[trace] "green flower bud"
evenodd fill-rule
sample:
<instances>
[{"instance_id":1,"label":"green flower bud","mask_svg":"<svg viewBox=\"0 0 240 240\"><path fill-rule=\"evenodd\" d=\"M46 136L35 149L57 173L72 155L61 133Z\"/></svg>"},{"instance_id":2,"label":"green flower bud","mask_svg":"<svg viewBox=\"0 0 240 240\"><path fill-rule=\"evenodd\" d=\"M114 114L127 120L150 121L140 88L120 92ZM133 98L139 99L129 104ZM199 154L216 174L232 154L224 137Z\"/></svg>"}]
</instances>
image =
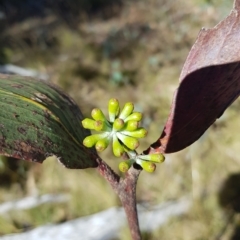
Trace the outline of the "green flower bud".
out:
<instances>
[{"instance_id":1,"label":"green flower bud","mask_svg":"<svg viewBox=\"0 0 240 240\"><path fill-rule=\"evenodd\" d=\"M126 131L134 131L138 128L139 124L139 122L134 120L130 120L126 122L123 130Z\"/></svg>"},{"instance_id":2,"label":"green flower bud","mask_svg":"<svg viewBox=\"0 0 240 240\"><path fill-rule=\"evenodd\" d=\"M111 127L109 123L108 125L108 122L99 120L97 121L95 121L94 125L94 129L97 131L111 131Z\"/></svg>"},{"instance_id":3,"label":"green flower bud","mask_svg":"<svg viewBox=\"0 0 240 240\"><path fill-rule=\"evenodd\" d=\"M118 131L122 129L124 126L124 121L122 119L119 118L115 119L115 120L113 124L113 129L114 131Z\"/></svg>"},{"instance_id":4,"label":"green flower bud","mask_svg":"<svg viewBox=\"0 0 240 240\"><path fill-rule=\"evenodd\" d=\"M132 114L125 119L124 118L125 122L132 120L137 121L141 121L142 117L142 113L138 112L133 112Z\"/></svg>"},{"instance_id":5,"label":"green flower bud","mask_svg":"<svg viewBox=\"0 0 240 240\"><path fill-rule=\"evenodd\" d=\"M97 108L94 108L91 113L92 118L97 121L97 120L106 121L107 121L106 117L105 116L101 110Z\"/></svg>"},{"instance_id":6,"label":"green flower bud","mask_svg":"<svg viewBox=\"0 0 240 240\"><path fill-rule=\"evenodd\" d=\"M95 121L91 119L87 118L86 117L83 121L82 119L82 124L85 129L95 129Z\"/></svg>"},{"instance_id":7,"label":"green flower bud","mask_svg":"<svg viewBox=\"0 0 240 240\"><path fill-rule=\"evenodd\" d=\"M165 158L165 156L163 154L159 153L153 153L155 154L143 155L139 155L138 158L144 160L150 161L151 162L160 163L164 162Z\"/></svg>"},{"instance_id":8,"label":"green flower bud","mask_svg":"<svg viewBox=\"0 0 240 240\"><path fill-rule=\"evenodd\" d=\"M110 122L114 122L114 121L118 114L120 109L118 100L114 98L113 98L109 100L108 106L109 118Z\"/></svg>"},{"instance_id":9,"label":"green flower bud","mask_svg":"<svg viewBox=\"0 0 240 240\"><path fill-rule=\"evenodd\" d=\"M114 134L113 136L113 152L116 157L121 157L124 153L124 149L120 142L118 140L116 136Z\"/></svg>"},{"instance_id":10,"label":"green flower bud","mask_svg":"<svg viewBox=\"0 0 240 240\"><path fill-rule=\"evenodd\" d=\"M120 133L136 138L142 138L146 136L147 134L147 130L143 128L138 128L137 130L133 131L123 131Z\"/></svg>"},{"instance_id":11,"label":"green flower bud","mask_svg":"<svg viewBox=\"0 0 240 240\"><path fill-rule=\"evenodd\" d=\"M156 168L156 165L154 163L146 161L141 161L140 165L141 165L142 168L146 171L150 173L154 172Z\"/></svg>"},{"instance_id":12,"label":"green flower bud","mask_svg":"<svg viewBox=\"0 0 240 240\"><path fill-rule=\"evenodd\" d=\"M119 169L120 171L125 173L126 172L127 172L132 165L134 161L130 159L122 162L120 162L119 167Z\"/></svg>"},{"instance_id":13,"label":"green flower bud","mask_svg":"<svg viewBox=\"0 0 240 240\"><path fill-rule=\"evenodd\" d=\"M95 147L98 152L102 152L103 151L108 147L110 140L107 136L106 138L105 138L98 140L95 146Z\"/></svg>"},{"instance_id":14,"label":"green flower bud","mask_svg":"<svg viewBox=\"0 0 240 240\"><path fill-rule=\"evenodd\" d=\"M135 138L130 136L125 135L119 132L116 133L117 136L122 142L124 144L131 150L135 150L139 145L139 141Z\"/></svg>"},{"instance_id":15,"label":"green flower bud","mask_svg":"<svg viewBox=\"0 0 240 240\"><path fill-rule=\"evenodd\" d=\"M94 134L86 137L83 141L83 145L89 148L94 146L97 142L98 141L103 138L106 137L106 133L103 133L99 134Z\"/></svg>"},{"instance_id":16,"label":"green flower bud","mask_svg":"<svg viewBox=\"0 0 240 240\"><path fill-rule=\"evenodd\" d=\"M129 102L125 104L121 112L120 113L119 118L123 119L124 120L133 112L134 108L134 106L132 102Z\"/></svg>"}]
</instances>

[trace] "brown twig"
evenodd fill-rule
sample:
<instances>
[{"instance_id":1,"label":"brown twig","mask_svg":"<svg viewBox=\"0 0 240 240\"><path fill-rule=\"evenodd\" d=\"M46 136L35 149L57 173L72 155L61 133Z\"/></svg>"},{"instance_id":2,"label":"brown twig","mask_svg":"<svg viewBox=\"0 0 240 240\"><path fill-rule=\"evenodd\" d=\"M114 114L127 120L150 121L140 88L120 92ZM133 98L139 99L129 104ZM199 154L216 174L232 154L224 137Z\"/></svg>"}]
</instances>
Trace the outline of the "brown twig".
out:
<instances>
[{"instance_id":1,"label":"brown twig","mask_svg":"<svg viewBox=\"0 0 240 240\"><path fill-rule=\"evenodd\" d=\"M102 159L98 158L97 160L98 164L97 168L100 174L109 182L113 189L119 197L121 201L123 207L127 216L129 226L131 234L133 240L141 240L140 228L139 227L138 217L136 203L136 187L139 174L140 174L141 170L137 169L132 166L127 173L126 172L125 178L120 178L120 176L113 171L108 164L105 163Z\"/></svg>"}]
</instances>

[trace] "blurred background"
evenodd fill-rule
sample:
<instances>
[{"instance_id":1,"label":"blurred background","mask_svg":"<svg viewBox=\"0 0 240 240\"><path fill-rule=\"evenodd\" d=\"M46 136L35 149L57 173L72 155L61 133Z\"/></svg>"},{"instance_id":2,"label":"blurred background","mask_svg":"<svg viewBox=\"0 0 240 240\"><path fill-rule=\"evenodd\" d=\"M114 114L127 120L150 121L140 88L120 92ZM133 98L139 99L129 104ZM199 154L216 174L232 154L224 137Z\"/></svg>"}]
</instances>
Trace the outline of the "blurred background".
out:
<instances>
[{"instance_id":1,"label":"blurred background","mask_svg":"<svg viewBox=\"0 0 240 240\"><path fill-rule=\"evenodd\" d=\"M89 116L93 107L100 107L106 114L108 100L112 97L118 98L120 102L133 101L137 110L144 113L143 126L149 129L149 134L141 143L139 151L144 150L159 137L169 112L173 92L178 87L178 78L187 55L196 38L201 27L211 28L229 14L234 1L216 0L138 0L37 0L0 0L0 71L4 73L14 73L34 76L57 84L76 100L85 116ZM143 204L147 203L149 209L154 205L187 196L193 200L190 210L179 217L172 217L165 224L154 231L143 233L143 239L149 240L158 239L182 239L186 240L201 239L240 239L240 220L239 216L240 188L240 163L239 132L240 128L239 115L240 103L238 99L213 126L192 146L178 153L167 155L165 163L158 165L155 174L141 173L137 190L138 203ZM113 206L121 206L119 201L109 185L94 169L82 170L69 170L64 168L54 159L50 159L42 164L31 163L2 158L0 162L0 204L30 196L36 196L46 194L66 194L70 197L67 201L58 203L48 203L26 210L12 210L0 215L0 235L22 232L49 223L59 223L98 212ZM118 173L119 160L112 156L110 150L100 156ZM127 225L120 233L120 239L131 239Z\"/></svg>"}]
</instances>

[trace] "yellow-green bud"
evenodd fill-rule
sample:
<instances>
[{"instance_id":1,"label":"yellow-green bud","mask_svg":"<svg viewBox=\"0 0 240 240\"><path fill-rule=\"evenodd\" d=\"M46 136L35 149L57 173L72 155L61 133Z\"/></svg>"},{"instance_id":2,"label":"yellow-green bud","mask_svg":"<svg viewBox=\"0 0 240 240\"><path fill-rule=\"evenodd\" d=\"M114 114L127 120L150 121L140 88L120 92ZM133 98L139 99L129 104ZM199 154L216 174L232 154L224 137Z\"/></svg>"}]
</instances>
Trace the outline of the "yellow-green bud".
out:
<instances>
[{"instance_id":1,"label":"yellow-green bud","mask_svg":"<svg viewBox=\"0 0 240 240\"><path fill-rule=\"evenodd\" d=\"M147 134L147 130L143 128L138 128L137 130L133 131L122 131L123 134L136 138L142 138L146 136Z\"/></svg>"},{"instance_id":2,"label":"yellow-green bud","mask_svg":"<svg viewBox=\"0 0 240 240\"><path fill-rule=\"evenodd\" d=\"M131 150L135 150L139 145L139 141L135 138L130 136L125 135L119 132L116 133L117 136L123 143L125 145Z\"/></svg>"},{"instance_id":3,"label":"yellow-green bud","mask_svg":"<svg viewBox=\"0 0 240 240\"><path fill-rule=\"evenodd\" d=\"M95 121L91 119L87 118L85 118L82 122L83 127L87 129L95 129Z\"/></svg>"},{"instance_id":4,"label":"yellow-green bud","mask_svg":"<svg viewBox=\"0 0 240 240\"><path fill-rule=\"evenodd\" d=\"M138 128L139 124L139 122L134 120L130 120L126 122L124 128L125 131L134 131Z\"/></svg>"},{"instance_id":5,"label":"yellow-green bud","mask_svg":"<svg viewBox=\"0 0 240 240\"><path fill-rule=\"evenodd\" d=\"M121 157L124 153L124 149L122 145L120 143L115 135L113 135L113 152L116 157Z\"/></svg>"},{"instance_id":6,"label":"yellow-green bud","mask_svg":"<svg viewBox=\"0 0 240 240\"><path fill-rule=\"evenodd\" d=\"M106 134L104 133L100 134L94 134L86 137L83 141L83 145L89 148L94 146L97 142L98 141L106 136Z\"/></svg>"},{"instance_id":7,"label":"yellow-green bud","mask_svg":"<svg viewBox=\"0 0 240 240\"><path fill-rule=\"evenodd\" d=\"M111 131L111 127L109 126L107 122L99 120L97 121L95 121L94 125L94 129L97 131Z\"/></svg>"},{"instance_id":8,"label":"yellow-green bud","mask_svg":"<svg viewBox=\"0 0 240 240\"><path fill-rule=\"evenodd\" d=\"M114 131L118 131L122 129L124 126L124 121L122 119L119 118L115 119L115 120L113 124L113 129Z\"/></svg>"},{"instance_id":9,"label":"yellow-green bud","mask_svg":"<svg viewBox=\"0 0 240 240\"><path fill-rule=\"evenodd\" d=\"M165 158L165 156L163 154L159 153L153 153L155 154L144 155L140 155L137 157L143 160L146 160L152 162L159 163L164 162Z\"/></svg>"},{"instance_id":10,"label":"yellow-green bud","mask_svg":"<svg viewBox=\"0 0 240 240\"><path fill-rule=\"evenodd\" d=\"M132 120L136 121L140 121L142 118L142 113L138 112L133 112L132 114L125 119L124 118L125 122Z\"/></svg>"},{"instance_id":11,"label":"yellow-green bud","mask_svg":"<svg viewBox=\"0 0 240 240\"><path fill-rule=\"evenodd\" d=\"M109 138L105 137L107 138L105 138L98 140L95 146L96 150L100 152L104 151L108 146L110 141Z\"/></svg>"},{"instance_id":12,"label":"yellow-green bud","mask_svg":"<svg viewBox=\"0 0 240 240\"><path fill-rule=\"evenodd\" d=\"M120 171L125 173L126 172L127 172L133 163L133 161L131 160L125 160L127 161L120 162L119 167L119 169Z\"/></svg>"},{"instance_id":13,"label":"yellow-green bud","mask_svg":"<svg viewBox=\"0 0 240 240\"><path fill-rule=\"evenodd\" d=\"M129 102L125 104L121 112L120 113L119 118L123 119L124 120L133 112L134 108L134 106L132 102Z\"/></svg>"},{"instance_id":14,"label":"yellow-green bud","mask_svg":"<svg viewBox=\"0 0 240 240\"><path fill-rule=\"evenodd\" d=\"M92 118L97 121L97 120L106 121L107 121L106 117L105 116L101 110L97 108L94 108L91 113Z\"/></svg>"},{"instance_id":15,"label":"yellow-green bud","mask_svg":"<svg viewBox=\"0 0 240 240\"><path fill-rule=\"evenodd\" d=\"M142 168L146 171L150 173L154 172L156 168L156 165L154 163L146 161L141 161L140 165L141 165Z\"/></svg>"},{"instance_id":16,"label":"yellow-green bud","mask_svg":"<svg viewBox=\"0 0 240 240\"><path fill-rule=\"evenodd\" d=\"M110 122L113 122L117 116L119 112L119 103L117 99L113 98L109 100L108 106L109 118Z\"/></svg>"}]
</instances>

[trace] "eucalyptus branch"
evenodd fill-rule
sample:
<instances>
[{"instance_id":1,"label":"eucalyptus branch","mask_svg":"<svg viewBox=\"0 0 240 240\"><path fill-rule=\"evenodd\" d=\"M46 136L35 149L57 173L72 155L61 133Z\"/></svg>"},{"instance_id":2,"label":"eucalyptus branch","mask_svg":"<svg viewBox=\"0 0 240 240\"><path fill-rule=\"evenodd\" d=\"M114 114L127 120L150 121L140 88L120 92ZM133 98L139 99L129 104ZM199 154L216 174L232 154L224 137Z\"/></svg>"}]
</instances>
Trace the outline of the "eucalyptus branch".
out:
<instances>
[{"instance_id":1,"label":"eucalyptus branch","mask_svg":"<svg viewBox=\"0 0 240 240\"><path fill-rule=\"evenodd\" d=\"M83 128L94 130L101 133L94 134L87 137L83 140L83 144L87 147L91 147L95 146L96 150L100 152L106 149L111 141L113 153L116 157L123 157L124 161L120 162L119 166L119 170L125 174L125 178L122 178L111 169L109 165L100 158L96 159L98 166L97 168L100 174L109 182L113 189L120 198L122 205L125 210L130 228L132 239L137 240L141 239L137 210L136 195L136 188L139 175L142 169L148 172L154 172L156 168L156 163L160 163L164 161L164 157L161 153L147 154L138 154L136 149L139 145L139 141L138 138L142 138L146 136L147 130L139 126L142 118L142 114L138 112L134 112L134 105L130 102L126 103L121 112L118 100L116 99L110 99L108 106L109 121L100 109L96 108L92 110L91 115L93 119L87 118L82 121Z\"/></svg>"},{"instance_id":2,"label":"eucalyptus branch","mask_svg":"<svg viewBox=\"0 0 240 240\"><path fill-rule=\"evenodd\" d=\"M131 234L133 240L139 240L142 238L141 237L138 218L136 196L136 189L139 173L140 175L141 169L135 167L138 167L133 165L127 172L124 178L122 178L111 169L111 167L100 158L97 158L98 165L97 169L100 174L108 181L115 192L118 196L121 202L126 214Z\"/></svg>"},{"instance_id":3,"label":"eucalyptus branch","mask_svg":"<svg viewBox=\"0 0 240 240\"><path fill-rule=\"evenodd\" d=\"M121 201L123 207L127 216L129 226L131 234L133 240L139 240L141 239L140 228L138 218L137 208L136 193L136 188L139 175L141 171L140 169L136 169L133 165L126 174L124 179L120 179L120 183L118 187L118 195Z\"/></svg>"}]
</instances>

